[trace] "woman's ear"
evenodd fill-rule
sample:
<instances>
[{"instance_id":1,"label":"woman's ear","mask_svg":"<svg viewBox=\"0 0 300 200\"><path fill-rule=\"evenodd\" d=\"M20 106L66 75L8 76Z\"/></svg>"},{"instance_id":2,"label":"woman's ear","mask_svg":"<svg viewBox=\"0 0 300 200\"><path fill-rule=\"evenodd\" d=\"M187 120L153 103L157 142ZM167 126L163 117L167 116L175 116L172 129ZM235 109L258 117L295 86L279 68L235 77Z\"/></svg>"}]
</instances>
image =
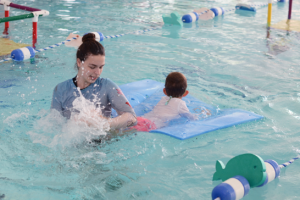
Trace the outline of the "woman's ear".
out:
<instances>
[{"instance_id":1,"label":"woman's ear","mask_svg":"<svg viewBox=\"0 0 300 200\"><path fill-rule=\"evenodd\" d=\"M187 89L183 95L183 97L187 96L189 93L189 91Z\"/></svg>"},{"instance_id":2,"label":"woman's ear","mask_svg":"<svg viewBox=\"0 0 300 200\"><path fill-rule=\"evenodd\" d=\"M168 96L166 92L166 89L164 87L163 91L166 96Z\"/></svg>"}]
</instances>

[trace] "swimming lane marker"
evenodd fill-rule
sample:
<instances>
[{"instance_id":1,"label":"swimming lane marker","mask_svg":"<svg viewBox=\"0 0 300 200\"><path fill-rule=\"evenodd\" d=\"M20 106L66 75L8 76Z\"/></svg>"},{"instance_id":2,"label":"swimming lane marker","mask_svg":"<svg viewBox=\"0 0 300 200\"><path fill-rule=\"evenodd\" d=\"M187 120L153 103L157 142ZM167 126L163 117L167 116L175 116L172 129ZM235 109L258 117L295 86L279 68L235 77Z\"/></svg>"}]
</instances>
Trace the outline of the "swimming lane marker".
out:
<instances>
[{"instance_id":1,"label":"swimming lane marker","mask_svg":"<svg viewBox=\"0 0 300 200\"><path fill-rule=\"evenodd\" d=\"M148 32L154 30L156 30L161 28L163 27L156 27L154 28L148 29L136 31L131 32L123 34L116 35L104 36L103 40L104 39L108 39L121 37L125 35L134 34L138 34Z\"/></svg>"},{"instance_id":2,"label":"swimming lane marker","mask_svg":"<svg viewBox=\"0 0 300 200\"><path fill-rule=\"evenodd\" d=\"M71 41L77 39L77 37L74 37L70 39L64 41L44 48L38 49L36 50L31 47L30 46L19 49L14 50L11 52L11 56L12 57L1 60L0 59L0 63L3 62L13 60L17 61L21 61L29 59L34 57L36 53L37 53L51 49L52 49L66 43ZM117 35L113 35L105 36L100 32L91 32L95 34L95 39L99 42L105 40L103 39L108 39L121 37L125 35L134 34L138 34L143 33L162 28L163 27L156 27L154 28L136 31L131 32Z\"/></svg>"},{"instance_id":3,"label":"swimming lane marker","mask_svg":"<svg viewBox=\"0 0 300 200\"><path fill-rule=\"evenodd\" d=\"M0 59L0 63L3 62L12 60L19 61L28 60L26 59L34 58L35 54L37 53L51 49L52 49L75 39L77 39L77 37L73 37L73 38L64 41L53 45L51 45L47 47L35 50L30 46L29 46L22 48L14 50L11 52L11 56L12 57L1 60Z\"/></svg>"},{"instance_id":4,"label":"swimming lane marker","mask_svg":"<svg viewBox=\"0 0 300 200\"><path fill-rule=\"evenodd\" d=\"M261 157L253 154L243 154L230 159L225 167L222 161L217 160L216 165L216 171L213 176L213 180L220 180L225 181L218 185L213 189L212 194L212 200L238 200L242 198L249 193L250 188L257 187L261 187L272 181L277 178L280 174L280 169L286 167L292 163L296 160L300 158L300 155L281 165L278 165L276 161L272 160L267 160L263 161Z\"/></svg>"},{"instance_id":5,"label":"swimming lane marker","mask_svg":"<svg viewBox=\"0 0 300 200\"><path fill-rule=\"evenodd\" d=\"M249 11L256 12L257 8L263 7L269 5L270 3L273 4L279 2L283 2L283 0L273 1L275 0L268 0L271 2L269 3L263 3L253 4L239 3L234 7L236 8L229 9L225 9L221 7L215 7L210 9L206 8L201 8L190 13L186 14L182 16L182 22L187 23L191 23L197 21L199 20L197 19L207 20L212 19L215 17L223 15L228 12L236 10L245 10ZM165 23L171 23L164 20Z\"/></svg>"},{"instance_id":6,"label":"swimming lane marker","mask_svg":"<svg viewBox=\"0 0 300 200\"><path fill-rule=\"evenodd\" d=\"M35 54L36 53L44 51L51 49L52 49L66 43L67 42L69 42L73 40L77 39L77 37L74 37L68 40L66 40L62 42L52 45L48 46L48 47L35 50Z\"/></svg>"}]
</instances>

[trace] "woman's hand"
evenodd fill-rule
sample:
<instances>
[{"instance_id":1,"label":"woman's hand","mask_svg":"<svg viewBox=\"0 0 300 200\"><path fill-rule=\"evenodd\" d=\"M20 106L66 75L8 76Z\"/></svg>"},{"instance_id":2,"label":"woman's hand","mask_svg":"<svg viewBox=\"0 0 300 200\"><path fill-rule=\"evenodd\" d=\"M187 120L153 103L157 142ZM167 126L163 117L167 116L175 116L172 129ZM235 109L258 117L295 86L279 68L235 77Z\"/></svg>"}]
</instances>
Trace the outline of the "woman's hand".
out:
<instances>
[{"instance_id":1,"label":"woman's hand","mask_svg":"<svg viewBox=\"0 0 300 200\"><path fill-rule=\"evenodd\" d=\"M84 123L89 126L98 128L96 127L98 126L100 122L106 121L106 123L108 119L101 114L101 111L99 112L100 111L94 108L90 108L92 109L87 109L83 110L78 114L74 116L73 115L73 120Z\"/></svg>"},{"instance_id":2,"label":"woman's hand","mask_svg":"<svg viewBox=\"0 0 300 200\"><path fill-rule=\"evenodd\" d=\"M135 125L137 121L135 116L132 114L128 112L125 112L117 117L109 119L109 122L111 129L116 130L114 129L119 129L129 127Z\"/></svg>"}]
</instances>

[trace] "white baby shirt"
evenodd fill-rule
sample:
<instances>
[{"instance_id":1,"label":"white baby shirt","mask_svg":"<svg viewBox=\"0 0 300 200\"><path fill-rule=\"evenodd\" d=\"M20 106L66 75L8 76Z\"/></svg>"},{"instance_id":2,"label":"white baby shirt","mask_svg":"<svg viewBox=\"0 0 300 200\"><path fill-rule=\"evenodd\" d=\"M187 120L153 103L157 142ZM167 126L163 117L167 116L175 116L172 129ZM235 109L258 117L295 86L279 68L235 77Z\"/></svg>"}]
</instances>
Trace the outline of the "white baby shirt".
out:
<instances>
[{"instance_id":1,"label":"white baby shirt","mask_svg":"<svg viewBox=\"0 0 300 200\"><path fill-rule=\"evenodd\" d=\"M182 100L178 98L171 98L167 96L164 96L154 108L152 111L144 115L143 117L148 119L153 122L154 122L157 128L160 128L167 125L167 122L171 120L180 118L181 117L185 117L191 120L196 120L197 116L190 113L188 107L187 109L186 103ZM169 103L166 106L166 102L170 99Z\"/></svg>"}]
</instances>

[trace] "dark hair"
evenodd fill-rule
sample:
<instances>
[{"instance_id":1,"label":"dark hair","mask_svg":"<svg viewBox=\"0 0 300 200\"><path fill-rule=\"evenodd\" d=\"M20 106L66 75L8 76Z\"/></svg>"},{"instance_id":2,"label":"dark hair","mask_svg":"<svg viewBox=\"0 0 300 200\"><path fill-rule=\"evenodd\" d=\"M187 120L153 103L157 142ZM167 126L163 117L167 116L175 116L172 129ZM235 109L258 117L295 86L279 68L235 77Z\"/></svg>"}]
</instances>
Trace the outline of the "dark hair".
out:
<instances>
[{"instance_id":1,"label":"dark hair","mask_svg":"<svg viewBox=\"0 0 300 200\"><path fill-rule=\"evenodd\" d=\"M187 81L185 77L182 73L176 72L171 72L167 77L165 83L165 89L168 96L177 97L182 97L184 94L186 90L187 86Z\"/></svg>"},{"instance_id":2,"label":"dark hair","mask_svg":"<svg viewBox=\"0 0 300 200\"><path fill-rule=\"evenodd\" d=\"M101 55L105 56L105 50L103 46L97 41L95 39L95 34L91 33L88 33L82 37L82 43L79 47L77 51L76 57L80 59L80 61L84 61L91 55ZM76 64L77 68L79 67Z\"/></svg>"}]
</instances>

